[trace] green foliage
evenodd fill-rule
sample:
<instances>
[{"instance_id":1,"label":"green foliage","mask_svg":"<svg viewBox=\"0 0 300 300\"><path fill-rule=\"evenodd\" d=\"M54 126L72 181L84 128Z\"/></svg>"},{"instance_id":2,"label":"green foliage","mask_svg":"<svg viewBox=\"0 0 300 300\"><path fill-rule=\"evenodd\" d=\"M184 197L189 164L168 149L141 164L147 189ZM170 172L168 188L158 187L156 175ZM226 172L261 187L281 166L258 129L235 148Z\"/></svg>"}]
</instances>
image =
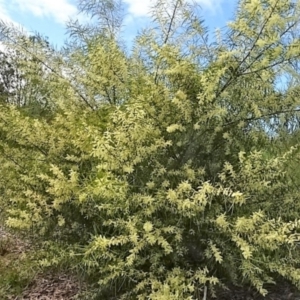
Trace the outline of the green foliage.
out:
<instances>
[{"instance_id":1,"label":"green foliage","mask_svg":"<svg viewBox=\"0 0 300 300\"><path fill-rule=\"evenodd\" d=\"M38 47L32 62L39 71L30 74L31 65L22 67L34 91L30 99L31 103L40 104L39 94L52 106L46 113L26 113L19 105L3 103L0 108L0 163L2 175L0 181L2 214L8 226L33 234L47 250L49 257L41 261L43 266L71 265L85 274L102 299L117 295L123 299L196 299L202 297L206 287L212 294L216 286L244 282L253 286L264 296L267 292L264 285L284 277L299 287L299 232L300 228L298 196L299 177L294 174L299 155L297 123L292 132L286 129L286 121L295 124L299 107L297 80L279 91L277 81L300 55L299 37L292 34L300 19L300 2L265 0L240 1L236 16L224 38L220 36L213 45L207 43L206 32L195 7L179 1L158 1L153 11L154 26L137 37L131 54L126 54L114 34L95 33L69 48L61 58ZM33 50L24 41L21 59L25 61Z\"/></svg>"}]
</instances>

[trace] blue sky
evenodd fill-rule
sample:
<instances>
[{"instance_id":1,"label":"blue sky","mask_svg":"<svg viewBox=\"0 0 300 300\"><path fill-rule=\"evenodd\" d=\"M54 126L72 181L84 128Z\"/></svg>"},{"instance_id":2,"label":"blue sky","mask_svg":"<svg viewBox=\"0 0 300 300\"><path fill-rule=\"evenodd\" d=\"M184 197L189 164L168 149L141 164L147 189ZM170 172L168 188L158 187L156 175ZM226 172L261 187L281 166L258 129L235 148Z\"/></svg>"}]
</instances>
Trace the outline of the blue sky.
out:
<instances>
[{"instance_id":1,"label":"blue sky","mask_svg":"<svg viewBox=\"0 0 300 300\"><path fill-rule=\"evenodd\" d=\"M65 23L71 18L80 18L76 5L77 0L0 0L0 19L20 25L30 32L38 32L45 36L48 36L50 43L60 47L67 37L65 34ZM202 6L202 13L207 25L211 30L225 26L228 21L232 19L236 2L235 0L195 0ZM148 8L152 0L123 0L127 5L126 25L127 29L124 33L128 35L127 39L132 39L134 32L141 28L143 23L147 17Z\"/></svg>"}]
</instances>

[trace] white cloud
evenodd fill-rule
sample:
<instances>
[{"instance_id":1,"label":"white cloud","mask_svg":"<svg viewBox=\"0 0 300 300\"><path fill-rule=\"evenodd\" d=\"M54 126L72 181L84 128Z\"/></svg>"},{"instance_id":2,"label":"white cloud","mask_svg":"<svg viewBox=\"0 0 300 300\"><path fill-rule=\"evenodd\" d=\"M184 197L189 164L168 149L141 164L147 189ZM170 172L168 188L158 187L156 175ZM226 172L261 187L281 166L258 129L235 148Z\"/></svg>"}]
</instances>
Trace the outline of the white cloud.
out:
<instances>
[{"instance_id":1,"label":"white cloud","mask_svg":"<svg viewBox=\"0 0 300 300\"><path fill-rule=\"evenodd\" d=\"M196 0L196 2L200 4L200 5L203 9L207 9L208 10L214 14L223 10L221 8L221 2L222 4L223 0Z\"/></svg>"},{"instance_id":2,"label":"white cloud","mask_svg":"<svg viewBox=\"0 0 300 300\"><path fill-rule=\"evenodd\" d=\"M22 10L25 12L30 12L36 16L41 17L48 17L53 18L56 22L64 24L69 18L77 13L77 8L73 5L68 2L68 0L13 0L20 8Z\"/></svg>"},{"instance_id":3,"label":"white cloud","mask_svg":"<svg viewBox=\"0 0 300 300\"><path fill-rule=\"evenodd\" d=\"M77 10L76 6L70 3L69 0L11 0L11 6L10 6L13 10L17 9L25 13L31 13L35 16L43 18L47 17L52 19L58 23L64 24L68 19L76 14ZM6 1L8 0L3 0Z\"/></svg>"},{"instance_id":4,"label":"white cloud","mask_svg":"<svg viewBox=\"0 0 300 300\"><path fill-rule=\"evenodd\" d=\"M78 10L74 4L75 0L0 0L0 19L7 21L12 21L9 12L12 14L13 11L20 11L24 13L30 13L37 17L51 19L58 23L63 24L71 17L77 16ZM135 18L148 16L150 8L156 0L123 0L128 6L128 11L129 15ZM214 14L221 11L221 3L225 0L195 0L204 10Z\"/></svg>"},{"instance_id":5,"label":"white cloud","mask_svg":"<svg viewBox=\"0 0 300 300\"><path fill-rule=\"evenodd\" d=\"M128 9L130 14L131 14L135 17L140 17L147 16L149 12L150 7L152 6L155 1L151 0L124 0L125 3L128 4L129 8ZM223 2L223 0L196 0L197 3L205 10L207 10L215 14L215 13L220 11L221 7L221 2Z\"/></svg>"},{"instance_id":6,"label":"white cloud","mask_svg":"<svg viewBox=\"0 0 300 300\"><path fill-rule=\"evenodd\" d=\"M142 0L144 1L136 0L124 0L125 3L128 4L129 8L128 9L129 13L136 17L146 16L148 15L152 0Z\"/></svg>"},{"instance_id":7,"label":"white cloud","mask_svg":"<svg viewBox=\"0 0 300 300\"><path fill-rule=\"evenodd\" d=\"M0 0L0 20L4 21L5 22L12 22L14 21L10 18L7 8L6 10L4 3L5 5L5 0Z\"/></svg>"}]
</instances>

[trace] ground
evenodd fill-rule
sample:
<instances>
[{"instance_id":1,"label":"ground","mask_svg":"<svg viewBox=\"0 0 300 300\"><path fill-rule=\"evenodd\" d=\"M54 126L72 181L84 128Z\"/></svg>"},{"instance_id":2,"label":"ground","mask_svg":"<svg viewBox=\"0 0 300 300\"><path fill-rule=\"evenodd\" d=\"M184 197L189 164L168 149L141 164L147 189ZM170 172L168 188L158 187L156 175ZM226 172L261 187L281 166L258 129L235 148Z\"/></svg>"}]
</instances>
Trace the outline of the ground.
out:
<instances>
[{"instance_id":1,"label":"ground","mask_svg":"<svg viewBox=\"0 0 300 300\"><path fill-rule=\"evenodd\" d=\"M15 235L9 233L4 227L0 227L0 299L15 300L68 300L79 299L75 297L77 296L83 288L84 284L79 281L79 279L67 272L39 272L39 268L30 266L32 263L30 253L32 247L29 242L19 238Z\"/></svg>"},{"instance_id":2,"label":"ground","mask_svg":"<svg viewBox=\"0 0 300 300\"><path fill-rule=\"evenodd\" d=\"M0 226L0 299L9 300L81 300L79 295L84 288L84 284L75 276L67 272L38 272L38 269L29 267L31 263L30 256L31 247L30 243L7 232L4 228ZM282 282L275 286L271 286L267 289L271 292L264 298L252 290L244 287L239 288L235 287L225 291L221 291L215 299L218 300L300 300L300 292L294 287L286 282Z\"/></svg>"}]
</instances>

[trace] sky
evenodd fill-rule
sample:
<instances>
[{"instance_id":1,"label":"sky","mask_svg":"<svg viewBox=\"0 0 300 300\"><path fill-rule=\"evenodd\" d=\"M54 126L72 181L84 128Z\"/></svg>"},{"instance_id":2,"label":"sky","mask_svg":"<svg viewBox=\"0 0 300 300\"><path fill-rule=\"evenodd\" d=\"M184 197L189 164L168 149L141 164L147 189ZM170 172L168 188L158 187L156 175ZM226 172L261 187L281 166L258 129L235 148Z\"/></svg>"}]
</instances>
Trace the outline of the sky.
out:
<instances>
[{"instance_id":1,"label":"sky","mask_svg":"<svg viewBox=\"0 0 300 300\"><path fill-rule=\"evenodd\" d=\"M79 13L77 7L77 0L0 0L0 19L6 22L14 23L15 25L22 26L27 32L38 32L42 35L48 37L50 43L60 48L67 38L65 25L67 21L71 19L82 18ZM232 20L236 4L236 0L194 0L199 3L202 9L202 15L205 20L205 23L209 28L211 32L218 28L224 27L228 21ZM124 33L125 39L130 40L134 37L136 30L141 29L148 16L148 8L152 0L123 0L126 4L127 9L125 22L126 26Z\"/></svg>"}]
</instances>

